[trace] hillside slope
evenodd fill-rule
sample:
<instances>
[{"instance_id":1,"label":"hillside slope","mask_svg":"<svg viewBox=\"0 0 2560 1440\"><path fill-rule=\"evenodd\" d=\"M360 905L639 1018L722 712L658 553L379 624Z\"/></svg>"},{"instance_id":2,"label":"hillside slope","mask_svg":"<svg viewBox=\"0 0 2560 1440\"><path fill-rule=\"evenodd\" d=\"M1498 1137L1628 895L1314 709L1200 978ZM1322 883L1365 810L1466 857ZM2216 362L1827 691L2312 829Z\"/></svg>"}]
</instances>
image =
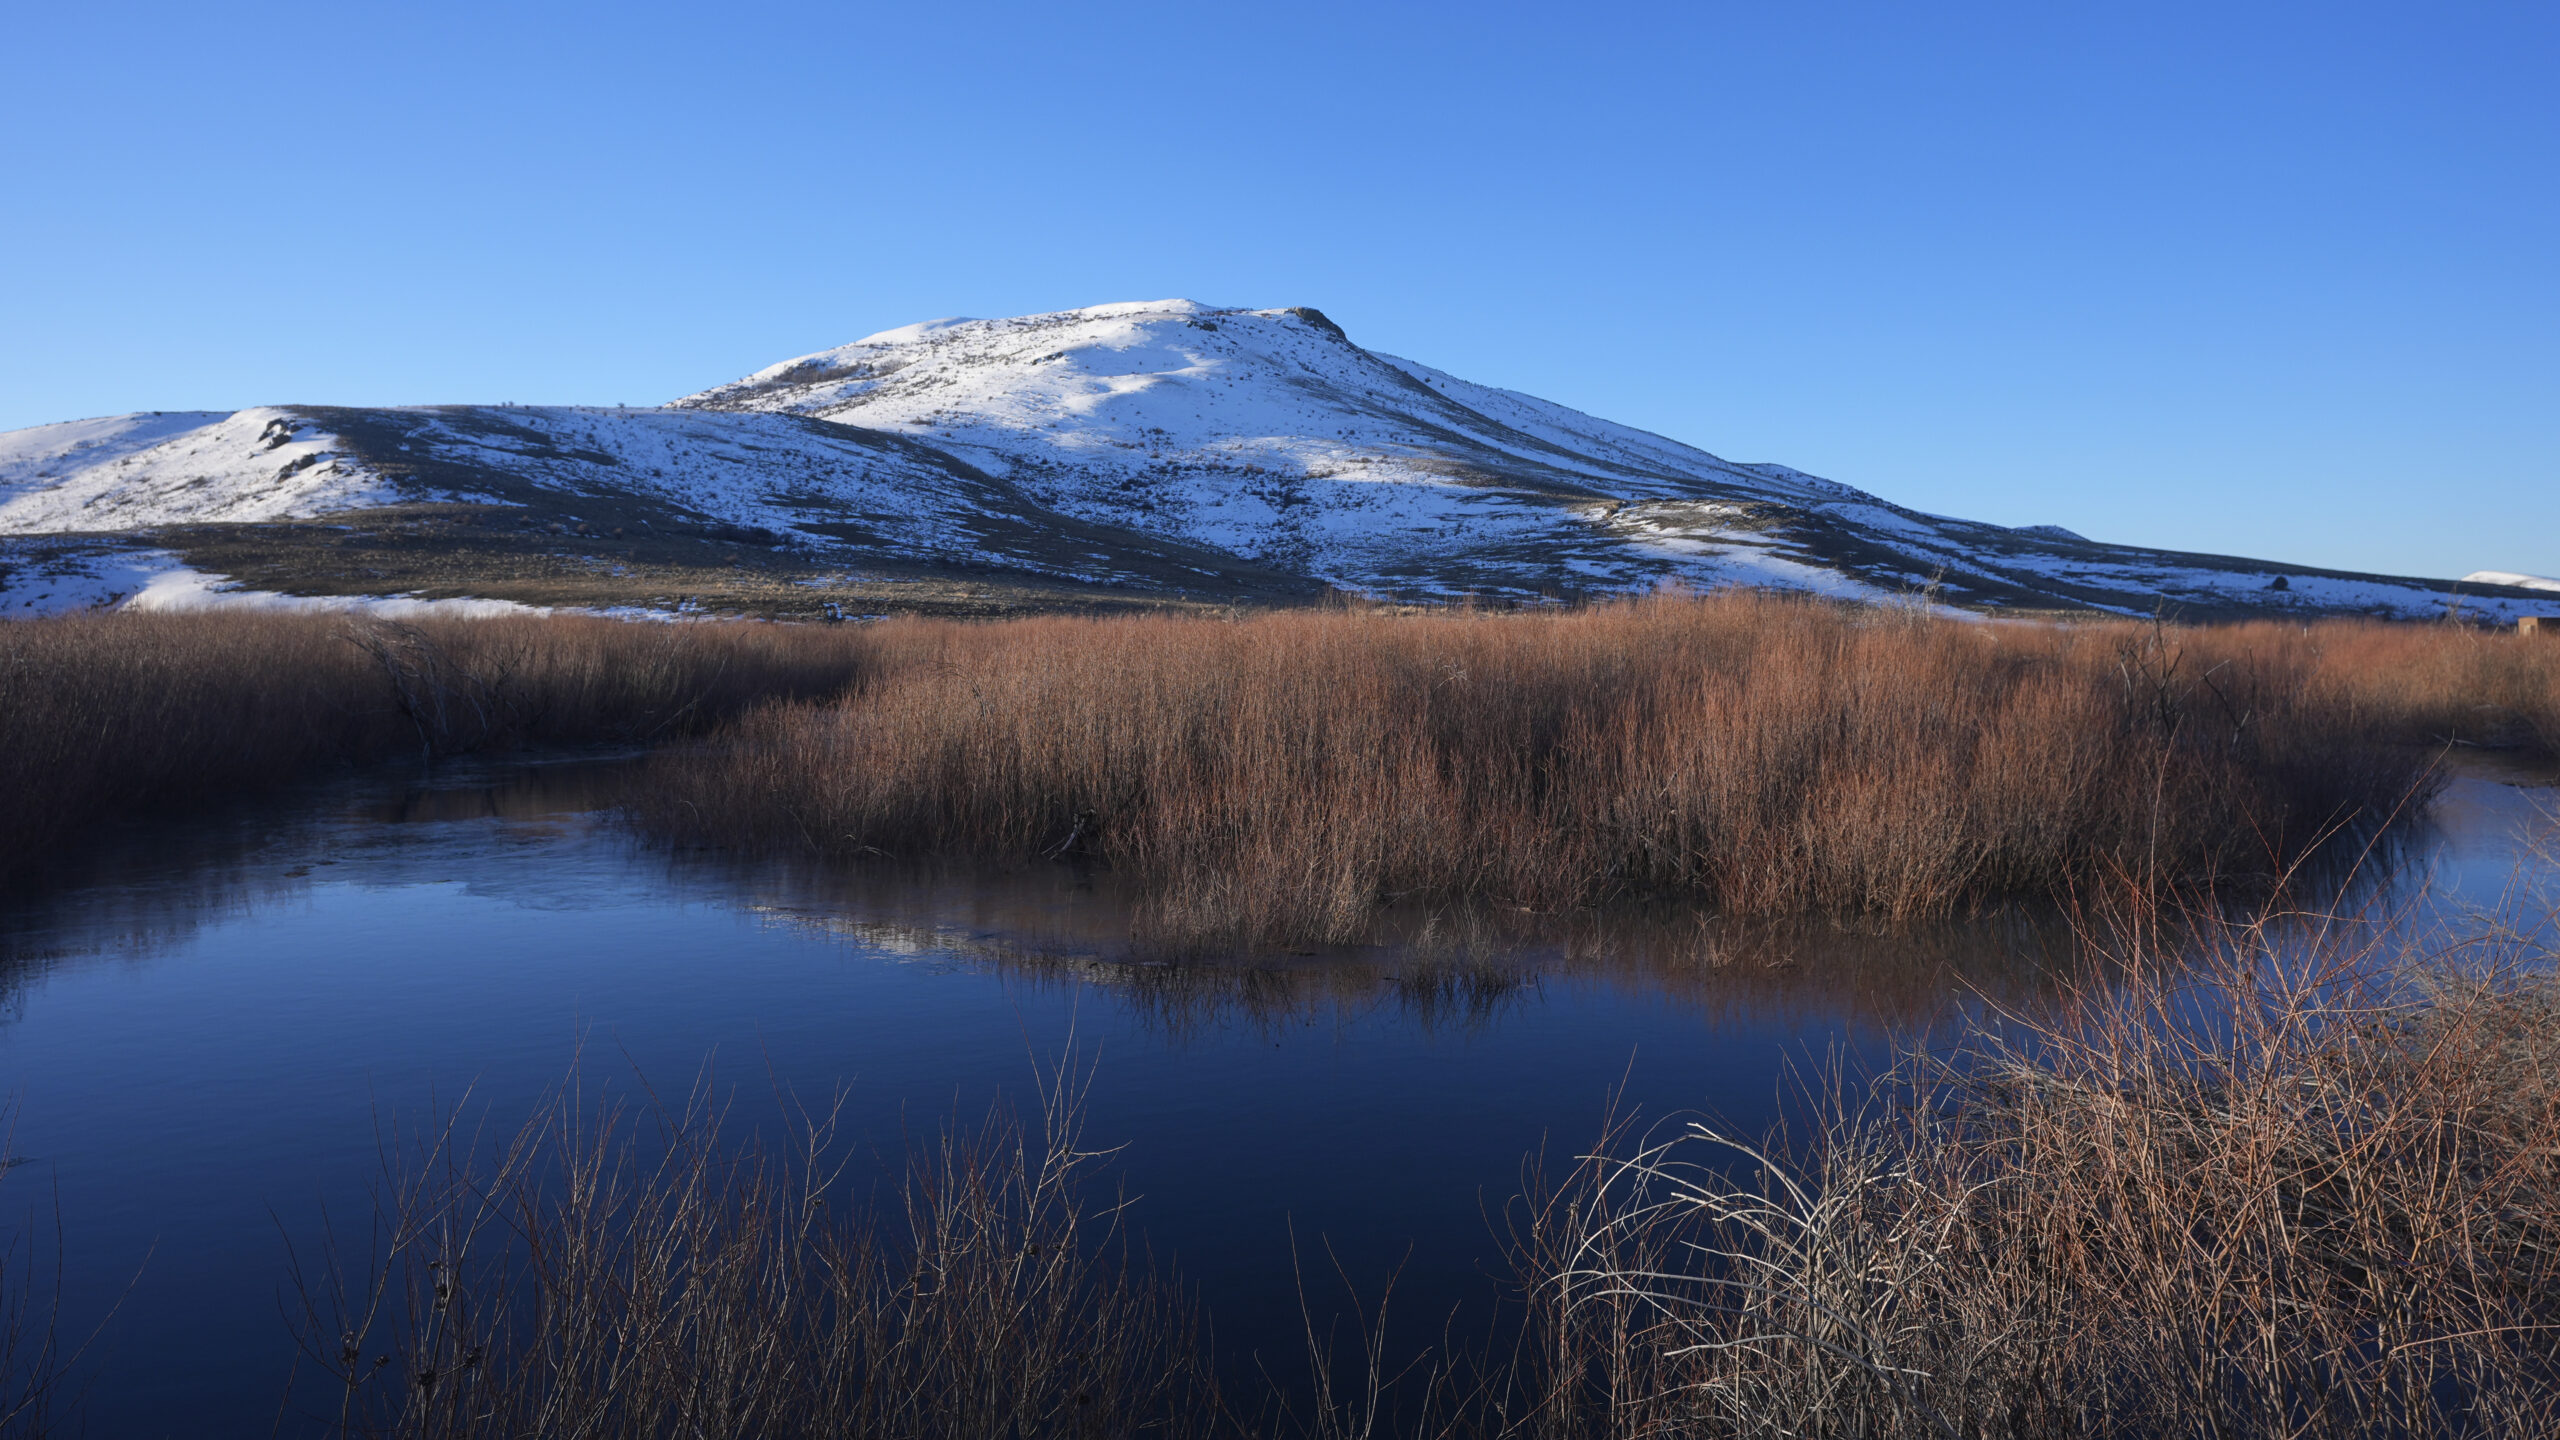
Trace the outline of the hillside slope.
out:
<instances>
[{"instance_id":1,"label":"hillside slope","mask_svg":"<svg viewBox=\"0 0 2560 1440\"><path fill-rule=\"evenodd\" d=\"M1734 463L1671 440L1360 347L1318 311L1218 309L1180 300L910 326L780 364L659 408L294 406L75 422L0 435L0 534L168 540L168 533L445 507L494 508L553 533L706 536L831 565L889 563L1023 576L1115 591L1266 600L1338 587L1402 599L1503 598L1745 583L1872 599L1921 594L1984 609L2437 615L2458 596L2477 614L2535 612L2547 598L2516 587L2362 575L2098 544L2048 526L2019 530L1925 514L1780 465Z\"/></svg>"}]
</instances>

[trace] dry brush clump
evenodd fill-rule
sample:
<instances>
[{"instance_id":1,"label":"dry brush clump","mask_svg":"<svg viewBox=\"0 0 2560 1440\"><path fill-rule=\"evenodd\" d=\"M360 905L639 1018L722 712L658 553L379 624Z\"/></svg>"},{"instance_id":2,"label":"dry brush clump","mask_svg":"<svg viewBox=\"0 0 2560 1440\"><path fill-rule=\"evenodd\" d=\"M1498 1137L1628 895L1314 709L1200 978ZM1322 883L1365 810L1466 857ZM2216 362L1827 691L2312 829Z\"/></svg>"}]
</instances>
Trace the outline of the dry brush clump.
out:
<instances>
[{"instance_id":1,"label":"dry brush clump","mask_svg":"<svg viewBox=\"0 0 2560 1440\"><path fill-rule=\"evenodd\" d=\"M311 614L98 615L0 623L0 877L36 861L82 829L109 818L158 812L288 782L343 763L527 744L664 741L729 716L751 700L823 693L848 679L853 663L851 643L834 630L729 624L653 625L574 617L423 621L413 624Z\"/></svg>"},{"instance_id":2,"label":"dry brush clump","mask_svg":"<svg viewBox=\"0 0 2560 1440\"><path fill-rule=\"evenodd\" d=\"M2453 625L2332 624L2294 631L2295 642L2311 654L2322 681L2365 725L2419 742L2517 751L2544 761L2560 756L2560 644L2547 637ZM2290 627L2252 626L2238 632L2255 644L2281 643Z\"/></svg>"},{"instance_id":3,"label":"dry brush clump","mask_svg":"<svg viewBox=\"0 0 2560 1440\"><path fill-rule=\"evenodd\" d=\"M1757 1147L1703 1125L1601 1154L1528 1215L1518 1252L1534 1304L1511 1402L1538 1436L2492 1436L2560 1433L2560 1009L2547 952L2501 955L2456 980L2437 956L2418 985L2366 943L2290 957L2244 926L2203 972L2142 967L2039 1022L1972 1032L1949 1054L1917 1053L1870 1108L1846 1108L1808 1148Z\"/></svg>"},{"instance_id":4,"label":"dry brush clump","mask_svg":"<svg viewBox=\"0 0 2560 1440\"><path fill-rule=\"evenodd\" d=\"M1101 1155L1082 1146L1082 1079L1066 1065L1047 1078L1036 1128L1000 1109L976 1132L949 1130L908 1158L892 1207L874 1214L855 1193L828 1114L806 1115L784 1151L724 1140L719 1110L700 1092L674 1110L584 1107L565 1090L506 1142L481 1150L450 1126L386 1170L366 1250L331 1249L294 1274L292 1319L304 1363L289 1405L331 1435L431 1440L541 1436L652 1440L715 1436L1045 1440L1207 1434L1227 1423L1203 1336L1183 1295L1133 1256L1115 1204L1099 1203L1090 1182Z\"/></svg>"},{"instance_id":5,"label":"dry brush clump","mask_svg":"<svg viewBox=\"0 0 2560 1440\"><path fill-rule=\"evenodd\" d=\"M1144 876L1153 889L1152 934L1170 944L1362 939L1383 900L1481 900L1549 911L1642 893L1684 896L1734 915L1856 910L1904 919L2127 880L2153 888L2280 870L2338 827L2371 823L2421 792L2424 756L2374 728L2293 631L1963 624L1745 592L1521 616L1279 612L1228 622L1180 618L1041 619L982 626L894 622L873 629L863 681L841 700L760 709L704 747L657 763L637 812L657 832L704 844L902 858L1089 856Z\"/></svg>"}]
</instances>

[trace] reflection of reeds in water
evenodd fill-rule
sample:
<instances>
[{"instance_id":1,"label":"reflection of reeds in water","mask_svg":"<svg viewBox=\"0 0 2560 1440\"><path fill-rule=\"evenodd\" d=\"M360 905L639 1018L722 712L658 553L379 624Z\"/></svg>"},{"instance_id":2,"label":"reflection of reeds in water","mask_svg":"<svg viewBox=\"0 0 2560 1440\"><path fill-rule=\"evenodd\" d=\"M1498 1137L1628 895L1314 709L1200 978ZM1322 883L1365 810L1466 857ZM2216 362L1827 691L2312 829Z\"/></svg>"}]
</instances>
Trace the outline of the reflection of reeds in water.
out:
<instances>
[{"instance_id":1,"label":"reflection of reeds in water","mask_svg":"<svg viewBox=\"0 0 2560 1440\"><path fill-rule=\"evenodd\" d=\"M147 824L102 825L46 872L42 887L0 895L0 1014L20 1006L29 987L58 964L115 955L148 955L180 946L208 928L306 893L315 882L346 877L366 867L350 862L367 852L396 853L404 839L399 827L450 822L494 821L600 827L626 791L633 761L580 752L570 756L448 759L422 771L406 766L330 777Z\"/></svg>"},{"instance_id":2,"label":"reflection of reeds in water","mask_svg":"<svg viewBox=\"0 0 2560 1440\"><path fill-rule=\"evenodd\" d=\"M1978 994L2022 1005L2050 986L2048 972L2075 964L2071 919L2049 907L2012 907L1961 919L1899 923L1825 917L1713 918L1686 906L1632 904L1548 915L1483 905L1382 909L1367 945L1256 949L1228 957L1165 956L1132 934L1143 896L1118 877L1038 867L1011 874L881 867L853 870L694 859L676 867L687 882L727 888L778 925L840 936L867 948L993 971L1016 983L1098 990L1151 1030L1174 1036L1236 1024L1272 1030L1387 1011L1430 1027L1483 1025L1561 981L1666 1003L1708 1025L1732 1021L1851 1025L1878 1033L1921 1029L1947 1013L1952 996Z\"/></svg>"},{"instance_id":3,"label":"reflection of reeds in water","mask_svg":"<svg viewBox=\"0 0 2560 1440\"><path fill-rule=\"evenodd\" d=\"M843 937L868 949L994 972L1020 983L1100 991L1159 1033L1177 1034L1238 1024L1271 1030L1390 1011L1429 1025L1484 1023L1559 984L1601 988L1671 1008L1709 1026L1730 1022L1850 1027L1876 1036L1914 1035L1957 1023L1980 1006L2033 1011L2070 985L2104 979L2119 947L2090 945L2088 936L2128 929L2154 954L2208 946L2229 920L2214 911L2192 915L2118 897L2069 908L2020 902L1961 917L1901 922L1871 917L1720 917L1677 902L1631 903L1548 914L1489 904L1381 908L1366 945L1256 948L1226 957L1197 958L1154 950L1136 930L1144 893L1125 876L1040 865L1004 872L955 867L841 867L699 855L673 859L670 872L685 883L735 896L780 926ZM2324 908L2243 910L2274 943L2315 944L2326 915L2391 899L2370 878L2390 875L2396 836L2382 836L2361 870L2331 884L2294 883L2287 893Z\"/></svg>"}]
</instances>

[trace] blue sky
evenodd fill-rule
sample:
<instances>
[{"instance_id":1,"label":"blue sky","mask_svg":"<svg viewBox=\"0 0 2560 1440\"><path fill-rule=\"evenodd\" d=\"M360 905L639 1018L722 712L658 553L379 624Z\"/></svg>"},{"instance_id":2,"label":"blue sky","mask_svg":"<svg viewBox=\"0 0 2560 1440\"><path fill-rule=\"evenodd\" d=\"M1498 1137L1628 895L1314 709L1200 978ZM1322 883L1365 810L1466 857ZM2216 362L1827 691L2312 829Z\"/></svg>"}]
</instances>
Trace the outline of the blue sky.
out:
<instances>
[{"instance_id":1,"label":"blue sky","mask_svg":"<svg viewBox=\"0 0 2560 1440\"><path fill-rule=\"evenodd\" d=\"M1217 304L1321 306L1362 343L1641 425L1740 460L1779 460L1922 508L2011 524L2057 522L2099 538L2403 573L2560 572L2560 10L2548 5L883 5L879 6L61 5L5 0L0 37L0 428L120 411L293 402L654 402L899 323L1181 295Z\"/></svg>"}]
</instances>

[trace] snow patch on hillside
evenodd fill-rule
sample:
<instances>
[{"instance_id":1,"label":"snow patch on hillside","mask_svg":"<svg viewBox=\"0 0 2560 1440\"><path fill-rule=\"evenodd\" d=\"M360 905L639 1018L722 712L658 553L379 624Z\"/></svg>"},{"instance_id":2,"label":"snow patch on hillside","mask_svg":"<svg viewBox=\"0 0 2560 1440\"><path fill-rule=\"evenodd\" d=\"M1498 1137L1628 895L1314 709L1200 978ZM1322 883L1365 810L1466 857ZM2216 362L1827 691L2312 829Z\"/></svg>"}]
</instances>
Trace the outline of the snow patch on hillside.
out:
<instances>
[{"instance_id":1,"label":"snow patch on hillside","mask_svg":"<svg viewBox=\"0 0 2560 1440\"><path fill-rule=\"evenodd\" d=\"M953 476L924 456L861 442L861 438L802 424L786 416L586 407L510 407L392 412L411 424L404 448L421 458L492 469L565 493L636 494L660 499L724 522L786 531L813 514L832 520L852 515L899 529L930 549L953 540L944 533L954 504Z\"/></svg>"},{"instance_id":2,"label":"snow patch on hillside","mask_svg":"<svg viewBox=\"0 0 2560 1440\"><path fill-rule=\"evenodd\" d=\"M2560 592L2560 579L2513 572L2483 570L2473 572L2462 577L2462 583L2495 585L2544 591Z\"/></svg>"},{"instance_id":3,"label":"snow patch on hillside","mask_svg":"<svg viewBox=\"0 0 2560 1440\"><path fill-rule=\"evenodd\" d=\"M114 461L216 423L230 412L149 412L71 421L0 433L0 503L28 490L44 488L77 472Z\"/></svg>"},{"instance_id":4,"label":"snow patch on hillside","mask_svg":"<svg viewBox=\"0 0 2560 1440\"><path fill-rule=\"evenodd\" d=\"M549 608L487 598L422 599L410 596L303 596L234 588L226 577L177 566L153 575L146 585L115 608L129 611L162 613L220 611L363 614L394 620L425 618L490 618L551 613Z\"/></svg>"},{"instance_id":5,"label":"snow patch on hillside","mask_svg":"<svg viewBox=\"0 0 2560 1440\"><path fill-rule=\"evenodd\" d=\"M345 451L342 441L288 410L259 407L222 415L136 415L42 427L0 435L0 532L25 534L136 529L165 524L262 521L303 517L399 499L377 475Z\"/></svg>"},{"instance_id":6,"label":"snow patch on hillside","mask_svg":"<svg viewBox=\"0 0 2560 1440\"><path fill-rule=\"evenodd\" d=\"M181 566L177 557L165 551L143 550L113 553L60 555L34 561L2 557L11 563L0 563L0 619L26 619L81 611L113 608L149 586L157 577Z\"/></svg>"},{"instance_id":7,"label":"snow patch on hillside","mask_svg":"<svg viewBox=\"0 0 2560 1440\"><path fill-rule=\"evenodd\" d=\"M368 614L395 620L424 617L471 618L550 613L548 609L502 600L474 598L421 599L411 596L302 596L237 588L226 576L194 570L172 553L157 549L58 556L42 563L21 563L0 568L0 619L31 619L88 611L117 610L147 612L247 611Z\"/></svg>"}]
</instances>

